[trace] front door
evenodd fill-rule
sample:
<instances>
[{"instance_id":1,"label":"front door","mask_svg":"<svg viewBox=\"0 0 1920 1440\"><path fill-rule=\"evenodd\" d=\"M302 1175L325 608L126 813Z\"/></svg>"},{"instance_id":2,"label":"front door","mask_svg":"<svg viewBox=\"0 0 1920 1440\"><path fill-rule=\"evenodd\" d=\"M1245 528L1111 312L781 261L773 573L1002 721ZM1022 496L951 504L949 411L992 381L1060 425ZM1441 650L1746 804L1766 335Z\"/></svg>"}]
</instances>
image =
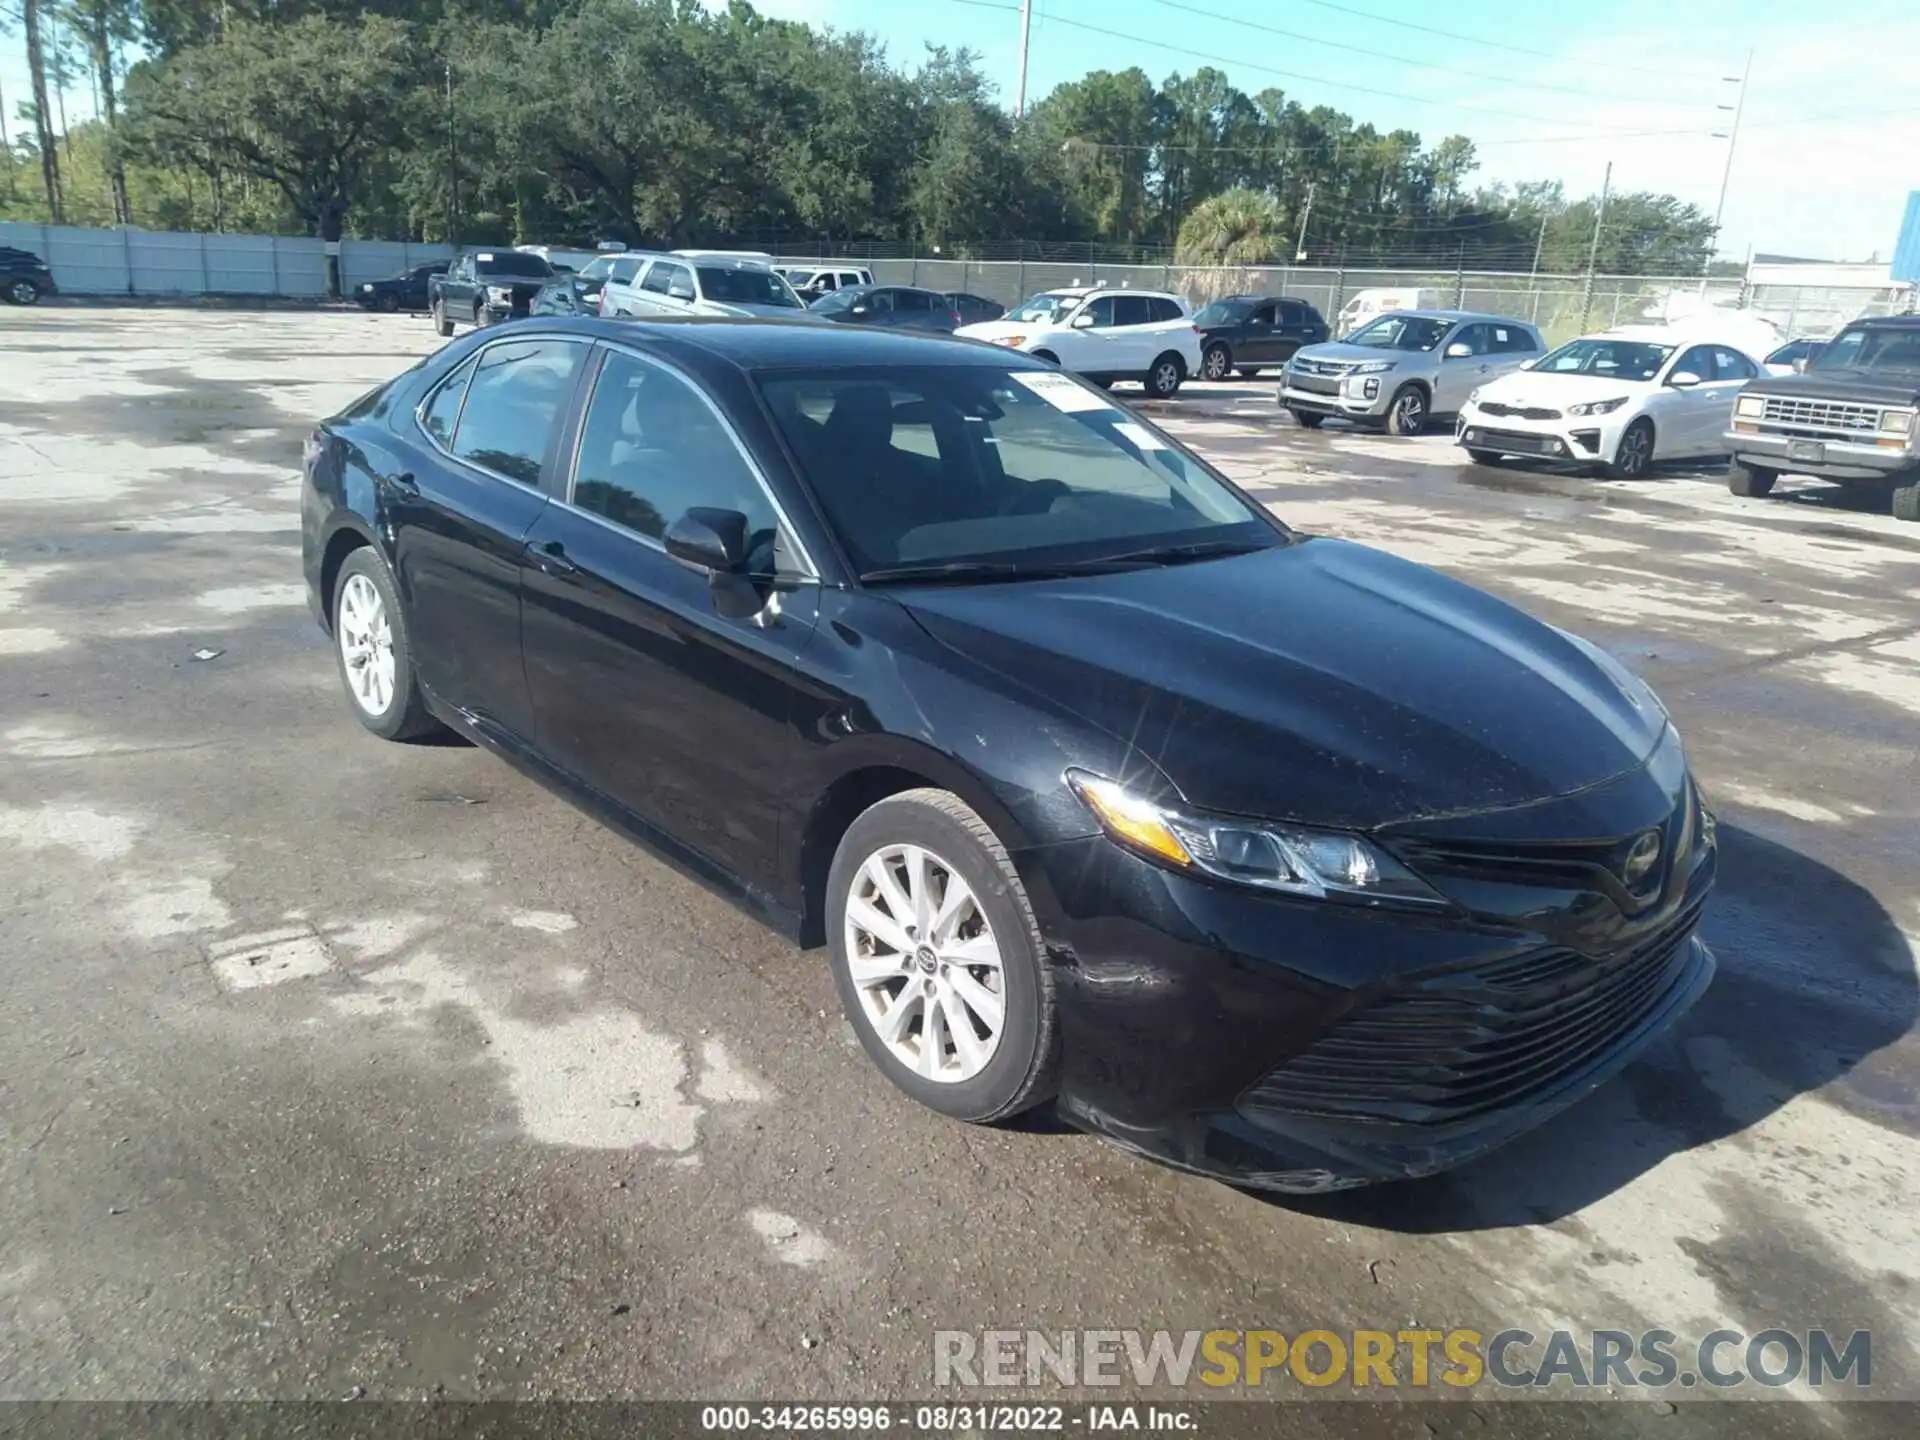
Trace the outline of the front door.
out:
<instances>
[{"instance_id":1,"label":"front door","mask_svg":"<svg viewBox=\"0 0 1920 1440\"><path fill-rule=\"evenodd\" d=\"M1476 322L1460 326L1442 342L1442 357L1434 383L1432 410L1439 414L1457 413L1465 404L1469 393L1493 377L1494 365L1489 353L1492 343L1491 326ZM1463 344L1468 347L1469 354L1450 358L1446 353Z\"/></svg>"},{"instance_id":2,"label":"front door","mask_svg":"<svg viewBox=\"0 0 1920 1440\"><path fill-rule=\"evenodd\" d=\"M789 731L797 655L811 637L819 599L749 458L703 393L679 373L624 349L607 348L583 419L568 504L554 503L527 535L522 595L524 661L542 750L557 764L631 813L750 885L765 889L777 873L779 790L801 763L801 744ZM738 510L748 515L756 572L784 577L765 611L742 620L716 614L707 577L667 557L661 539L668 523L696 505Z\"/></svg>"},{"instance_id":3,"label":"front door","mask_svg":"<svg viewBox=\"0 0 1920 1440\"><path fill-rule=\"evenodd\" d=\"M1720 401L1727 389L1716 382L1715 346L1703 344L1688 348L1671 363L1656 424L1656 454L1662 459L1720 448L1728 416ZM1699 383L1684 387L1672 386L1671 376L1685 372L1697 377Z\"/></svg>"},{"instance_id":4,"label":"front door","mask_svg":"<svg viewBox=\"0 0 1920 1440\"><path fill-rule=\"evenodd\" d=\"M523 539L549 502L541 485L588 346L584 341L542 337L490 343L454 372L430 395L419 416L402 421L408 470L381 478L393 540L393 562L410 632L412 654L427 688L441 701L521 737L531 729L530 705L519 657L519 577Z\"/></svg>"}]
</instances>

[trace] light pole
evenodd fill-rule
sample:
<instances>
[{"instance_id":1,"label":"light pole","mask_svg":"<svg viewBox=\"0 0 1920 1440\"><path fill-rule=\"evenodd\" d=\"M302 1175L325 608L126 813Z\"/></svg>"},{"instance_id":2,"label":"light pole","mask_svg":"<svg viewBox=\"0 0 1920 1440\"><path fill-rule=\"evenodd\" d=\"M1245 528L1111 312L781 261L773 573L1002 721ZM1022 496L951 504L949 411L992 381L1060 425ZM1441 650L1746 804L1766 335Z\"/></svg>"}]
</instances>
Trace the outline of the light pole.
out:
<instances>
[{"instance_id":1,"label":"light pole","mask_svg":"<svg viewBox=\"0 0 1920 1440\"><path fill-rule=\"evenodd\" d=\"M448 244L457 249L460 226L456 124L454 101L454 70L450 55L445 65L447 114L447 132L450 198L448 236Z\"/></svg>"},{"instance_id":2,"label":"light pole","mask_svg":"<svg viewBox=\"0 0 1920 1440\"><path fill-rule=\"evenodd\" d=\"M1017 87L1013 116L1017 119L1023 116L1027 79L1030 34L1031 0L1021 0L1020 11L1021 32Z\"/></svg>"},{"instance_id":3,"label":"light pole","mask_svg":"<svg viewBox=\"0 0 1920 1440\"><path fill-rule=\"evenodd\" d=\"M1739 89L1735 104L1731 107L1723 104L1715 106L1720 111L1733 110L1733 119L1729 132L1714 132L1714 138L1724 138L1728 141L1722 180L1714 217L1713 231L1703 264L1701 293L1704 298L1707 276L1718 248L1724 209L1743 112L1754 51L1750 47L1741 76L1737 77L1723 77L1723 83L1738 83Z\"/></svg>"}]
</instances>

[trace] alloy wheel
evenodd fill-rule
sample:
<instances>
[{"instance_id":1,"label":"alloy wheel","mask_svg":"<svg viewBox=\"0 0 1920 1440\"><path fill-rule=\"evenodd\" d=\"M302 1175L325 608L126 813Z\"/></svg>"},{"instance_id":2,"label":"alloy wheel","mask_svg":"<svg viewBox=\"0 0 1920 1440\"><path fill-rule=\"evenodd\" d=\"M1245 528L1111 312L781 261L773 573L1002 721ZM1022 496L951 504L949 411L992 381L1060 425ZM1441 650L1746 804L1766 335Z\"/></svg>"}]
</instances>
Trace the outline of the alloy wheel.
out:
<instances>
[{"instance_id":1,"label":"alloy wheel","mask_svg":"<svg viewBox=\"0 0 1920 1440\"><path fill-rule=\"evenodd\" d=\"M1178 389L1179 379L1179 368L1170 360L1163 361L1155 368L1153 377L1155 394L1164 396L1173 394Z\"/></svg>"},{"instance_id":2,"label":"alloy wheel","mask_svg":"<svg viewBox=\"0 0 1920 1440\"><path fill-rule=\"evenodd\" d=\"M1204 378L1211 381L1219 381L1226 377L1229 367L1229 356L1224 348L1216 347L1208 350L1204 359L1203 370Z\"/></svg>"},{"instance_id":3,"label":"alloy wheel","mask_svg":"<svg viewBox=\"0 0 1920 1440\"><path fill-rule=\"evenodd\" d=\"M1622 475L1629 478L1636 478L1645 473L1650 463L1652 444L1651 434L1643 424L1636 424L1629 427L1622 437L1616 459L1616 469Z\"/></svg>"},{"instance_id":4,"label":"alloy wheel","mask_svg":"<svg viewBox=\"0 0 1920 1440\"><path fill-rule=\"evenodd\" d=\"M887 845L868 856L856 873L846 903L845 954L862 1017L895 1058L916 1075L934 1082L956 1084L977 1077L996 1053L1006 1024L1006 974L1002 955L983 907L956 868L934 852L914 844Z\"/></svg>"},{"instance_id":5,"label":"alloy wheel","mask_svg":"<svg viewBox=\"0 0 1920 1440\"><path fill-rule=\"evenodd\" d=\"M1424 422L1425 408L1419 390L1409 388L1394 403L1395 428L1402 434L1416 434Z\"/></svg>"},{"instance_id":6,"label":"alloy wheel","mask_svg":"<svg viewBox=\"0 0 1920 1440\"><path fill-rule=\"evenodd\" d=\"M22 279L14 281L7 292L13 304L28 305L36 301L39 294L38 287L31 280Z\"/></svg>"},{"instance_id":7,"label":"alloy wheel","mask_svg":"<svg viewBox=\"0 0 1920 1440\"><path fill-rule=\"evenodd\" d=\"M347 579L341 591L336 628L350 693L357 705L371 717L383 716L393 703L396 685L396 664L391 623L379 590L367 576L355 573Z\"/></svg>"}]
</instances>

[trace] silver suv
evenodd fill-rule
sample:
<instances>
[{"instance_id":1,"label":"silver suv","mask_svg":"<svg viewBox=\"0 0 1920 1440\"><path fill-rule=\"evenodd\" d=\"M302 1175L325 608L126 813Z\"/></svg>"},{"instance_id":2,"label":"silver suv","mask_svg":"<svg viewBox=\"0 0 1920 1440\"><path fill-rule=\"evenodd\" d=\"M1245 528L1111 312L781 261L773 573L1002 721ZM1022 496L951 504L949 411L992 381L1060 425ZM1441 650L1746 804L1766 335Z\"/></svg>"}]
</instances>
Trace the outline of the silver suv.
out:
<instances>
[{"instance_id":1,"label":"silver suv","mask_svg":"<svg viewBox=\"0 0 1920 1440\"><path fill-rule=\"evenodd\" d=\"M757 260L711 254L685 255L648 255L634 273L623 279L617 271L609 276L602 292L601 313L605 315L651 318L690 315L758 315L805 318L806 308L783 275Z\"/></svg>"},{"instance_id":2,"label":"silver suv","mask_svg":"<svg viewBox=\"0 0 1920 1440\"><path fill-rule=\"evenodd\" d=\"M1379 426L1394 435L1420 434L1432 416L1458 413L1473 390L1540 357L1546 349L1534 326L1508 317L1452 310L1390 311L1341 339L1298 349L1284 371L1278 400L1304 428L1316 428L1330 415Z\"/></svg>"}]
</instances>

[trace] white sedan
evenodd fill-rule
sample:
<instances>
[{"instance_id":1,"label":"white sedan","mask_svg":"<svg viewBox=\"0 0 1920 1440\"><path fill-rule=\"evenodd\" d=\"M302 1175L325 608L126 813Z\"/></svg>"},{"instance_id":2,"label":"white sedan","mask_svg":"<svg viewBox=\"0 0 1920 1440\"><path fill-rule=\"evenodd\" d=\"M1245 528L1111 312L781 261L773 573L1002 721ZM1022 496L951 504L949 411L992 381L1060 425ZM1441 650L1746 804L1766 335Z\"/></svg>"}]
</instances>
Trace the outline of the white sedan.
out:
<instances>
[{"instance_id":1,"label":"white sedan","mask_svg":"<svg viewBox=\"0 0 1920 1440\"><path fill-rule=\"evenodd\" d=\"M1694 330L1680 336L1665 328L1631 326L1568 342L1520 371L1474 390L1456 423L1456 441L1476 462L1492 463L1509 454L1596 465L1611 477L1642 478L1656 460L1724 454L1723 436L1739 389L1764 372L1740 346Z\"/></svg>"}]
</instances>

